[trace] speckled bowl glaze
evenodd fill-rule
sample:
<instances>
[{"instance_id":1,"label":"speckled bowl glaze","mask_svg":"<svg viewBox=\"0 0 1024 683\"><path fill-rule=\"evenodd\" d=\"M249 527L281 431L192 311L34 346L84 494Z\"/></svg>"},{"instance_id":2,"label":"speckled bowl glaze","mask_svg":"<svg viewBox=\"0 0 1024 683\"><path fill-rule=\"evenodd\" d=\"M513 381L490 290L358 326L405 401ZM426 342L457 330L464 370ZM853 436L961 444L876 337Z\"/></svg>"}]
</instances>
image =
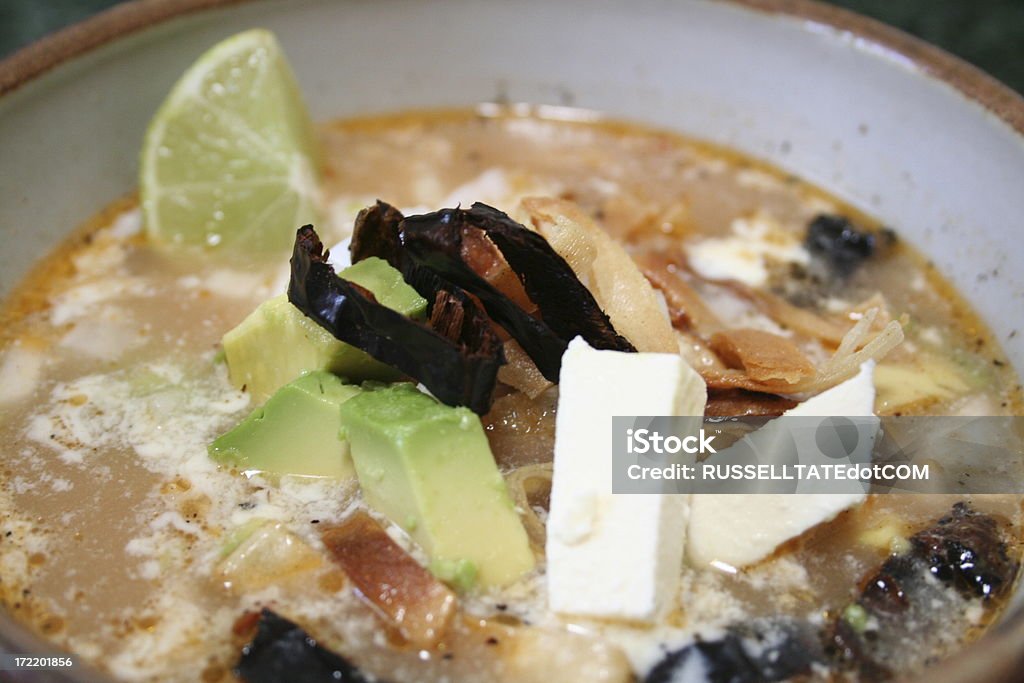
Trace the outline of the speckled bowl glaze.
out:
<instances>
[{"instance_id":1,"label":"speckled bowl glaze","mask_svg":"<svg viewBox=\"0 0 1024 683\"><path fill-rule=\"evenodd\" d=\"M464 105L493 101L581 107L687 133L772 162L819 185L894 226L948 275L995 330L1014 366L1024 370L1024 160L1024 99L969 65L884 25L807 0L510 0L486 3L472 0L143 0L116 8L37 43L0 64L0 292L7 292L32 264L81 221L135 186L138 150L148 120L178 75L205 48L233 32L259 25L277 32L293 64L315 117L324 118L400 109ZM1018 592L1015 606L986 637L928 673L928 681L1017 681L1024 666L1024 594ZM0 643L6 651L46 651L45 645L0 615ZM79 667L73 680L103 680ZM67 680L55 673L38 675L31 680Z\"/></svg>"}]
</instances>

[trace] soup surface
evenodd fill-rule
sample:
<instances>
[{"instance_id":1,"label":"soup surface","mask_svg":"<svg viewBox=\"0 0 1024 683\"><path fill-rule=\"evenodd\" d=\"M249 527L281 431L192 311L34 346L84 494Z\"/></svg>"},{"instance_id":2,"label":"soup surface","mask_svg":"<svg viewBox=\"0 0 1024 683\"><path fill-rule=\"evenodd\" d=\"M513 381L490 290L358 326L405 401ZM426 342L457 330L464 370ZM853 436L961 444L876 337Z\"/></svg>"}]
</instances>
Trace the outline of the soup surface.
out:
<instances>
[{"instance_id":1,"label":"soup surface","mask_svg":"<svg viewBox=\"0 0 1024 683\"><path fill-rule=\"evenodd\" d=\"M502 386L483 426L540 556L539 568L508 587L460 592L458 609L466 618L444 649L416 647L395 634L324 551L322 531L366 507L356 481L241 473L211 461L206 447L255 408L251 395L232 386L220 349L221 337L265 300L286 290L288 253L269 260L163 248L146 241L133 199L114 204L52 253L9 299L4 308L0 362L0 575L3 606L18 618L93 665L126 680L229 681L246 633L239 617L267 606L287 617L366 671L388 681L538 681L530 662L544 662L548 680L627 680L648 676L665 657L700 638L712 644L737 625L767 623L766 630L786 636L779 624L801 623L825 629L840 613L850 624L873 618L857 601L867 579L963 498L933 495L880 495L812 529L749 568L687 566L673 606L654 626L565 618L548 611L542 553L558 390L541 386L534 399L512 384ZM874 309L880 321L901 320L905 340L877 362L877 414L1020 415L1020 383L985 327L928 262L886 229L802 181L737 155L666 133L577 114L560 118L493 108L336 121L320 127L327 165L326 198L331 220L317 228L327 245L347 237L357 212L380 197L409 215L484 201L529 224L525 196L569 201L624 246L663 294L684 356L703 373L726 368L707 330L754 329L790 340L815 364L825 363L852 322ZM878 678L919 669L977 636L1000 610L1001 600L976 598L936 583L929 608L888 635L885 671L854 664L842 670L851 677ZM239 529L252 529L254 521L310 551L298 564L267 576L237 574ZM871 254L837 260L808 247L808 228L821 216L841 217L872 242ZM975 496L970 509L999 521L1012 567L1004 581L1014 582L1022 502L1015 496ZM712 391L709 411L778 413L796 401L743 390ZM424 554L398 527L388 524L389 535L422 563Z\"/></svg>"}]
</instances>

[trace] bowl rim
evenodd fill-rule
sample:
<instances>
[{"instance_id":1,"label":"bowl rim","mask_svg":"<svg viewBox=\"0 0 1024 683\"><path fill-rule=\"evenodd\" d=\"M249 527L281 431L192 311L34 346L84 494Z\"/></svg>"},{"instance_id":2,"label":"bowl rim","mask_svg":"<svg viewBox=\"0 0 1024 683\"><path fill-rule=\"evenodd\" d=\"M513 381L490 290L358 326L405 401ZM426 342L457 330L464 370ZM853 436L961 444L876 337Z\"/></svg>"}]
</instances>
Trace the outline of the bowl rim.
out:
<instances>
[{"instance_id":1,"label":"bowl rim","mask_svg":"<svg viewBox=\"0 0 1024 683\"><path fill-rule=\"evenodd\" d=\"M981 69L940 48L890 25L847 9L815 0L712 0L768 14L780 15L826 26L834 30L867 40L910 61L927 76L949 85L993 114L1024 137L1024 96ZM248 3L256 0L131 0L104 10L86 19L36 40L0 61L0 99L65 63L114 41L170 20L205 11Z\"/></svg>"},{"instance_id":2,"label":"bowl rim","mask_svg":"<svg viewBox=\"0 0 1024 683\"><path fill-rule=\"evenodd\" d=\"M841 34L865 40L912 63L925 76L951 87L1001 120L1024 138L1024 96L981 69L940 48L890 25L846 9L815 0L711 0L721 4L794 19L829 28ZM44 36L0 60L0 100L65 64L114 42L166 22L194 14L254 2L258 0L130 0L101 11L84 20ZM1005 616L979 639L944 659L943 672L927 669L921 676L921 680L969 680L985 671L977 668L993 658L1001 660L1012 669L1014 658L1024 665L1024 654L1019 648L1024 639L1024 608ZM0 643L17 644L41 651L59 649L30 629L0 611ZM106 676L79 663L73 675L76 680L108 680ZM59 672L54 680L65 680Z\"/></svg>"}]
</instances>

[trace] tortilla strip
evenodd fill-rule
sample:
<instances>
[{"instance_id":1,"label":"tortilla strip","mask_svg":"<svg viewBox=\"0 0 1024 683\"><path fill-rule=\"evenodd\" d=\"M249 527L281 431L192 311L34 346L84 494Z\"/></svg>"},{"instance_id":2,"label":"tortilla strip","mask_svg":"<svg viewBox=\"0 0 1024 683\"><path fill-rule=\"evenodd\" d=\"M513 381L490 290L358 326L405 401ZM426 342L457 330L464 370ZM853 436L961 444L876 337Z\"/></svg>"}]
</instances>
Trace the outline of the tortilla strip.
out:
<instances>
[{"instance_id":1,"label":"tortilla strip","mask_svg":"<svg viewBox=\"0 0 1024 683\"><path fill-rule=\"evenodd\" d=\"M522 206L533 228L547 239L552 248L561 255L590 291L617 331L629 340L639 351L669 353L676 353L678 349L671 323L656 293L628 252L574 203L559 199L530 197L522 200Z\"/></svg>"},{"instance_id":2,"label":"tortilla strip","mask_svg":"<svg viewBox=\"0 0 1024 683\"><path fill-rule=\"evenodd\" d=\"M371 604L411 643L419 647L431 647L441 640L455 614L457 606L455 594L423 567L393 540L384 528L365 512L357 512L338 526L324 530L322 539L331 556L342 568L360 595Z\"/></svg>"},{"instance_id":3,"label":"tortilla strip","mask_svg":"<svg viewBox=\"0 0 1024 683\"><path fill-rule=\"evenodd\" d=\"M634 256L641 270L650 283L664 295L668 306L673 325L684 330L691 330L705 339L720 330L724 329L724 325L718 318L704 303L700 295L684 276L685 265L679 265L686 262L681 258L673 258L661 252L653 252L647 251Z\"/></svg>"},{"instance_id":4,"label":"tortilla strip","mask_svg":"<svg viewBox=\"0 0 1024 683\"><path fill-rule=\"evenodd\" d=\"M778 380L792 384L811 376L816 372L814 366L796 344L789 339L769 332L748 328L742 328L716 332L710 339L710 347L730 369L743 369L748 378L760 382Z\"/></svg>"}]
</instances>

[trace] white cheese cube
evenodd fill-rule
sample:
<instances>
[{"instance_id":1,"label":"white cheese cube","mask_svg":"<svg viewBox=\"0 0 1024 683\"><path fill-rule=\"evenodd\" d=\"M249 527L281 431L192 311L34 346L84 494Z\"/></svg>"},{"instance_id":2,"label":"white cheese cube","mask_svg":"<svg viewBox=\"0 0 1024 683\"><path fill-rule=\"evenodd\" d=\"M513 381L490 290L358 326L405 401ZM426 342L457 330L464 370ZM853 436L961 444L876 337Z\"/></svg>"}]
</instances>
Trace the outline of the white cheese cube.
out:
<instances>
[{"instance_id":1,"label":"white cheese cube","mask_svg":"<svg viewBox=\"0 0 1024 683\"><path fill-rule=\"evenodd\" d=\"M596 350L577 337L570 345L562 360L556 428L554 473L547 531L547 579L549 607L559 614L637 621L653 620L676 595L681 573L688 504L686 495L612 494L612 417L634 415L703 415L707 388L699 375L677 354L631 353Z\"/></svg>"},{"instance_id":2,"label":"white cheese cube","mask_svg":"<svg viewBox=\"0 0 1024 683\"><path fill-rule=\"evenodd\" d=\"M770 555L778 546L817 525L831 520L841 512L862 502L866 497L866 493L827 493L823 494L694 494L690 501L690 519L687 537L687 561L694 566L723 565L738 568L755 563ZM873 381L874 361L869 361L862 366L858 375L811 398L786 412L783 416L824 417L842 416L857 417L872 416L875 396ZM770 422L758 432L771 431Z\"/></svg>"},{"instance_id":3,"label":"white cheese cube","mask_svg":"<svg viewBox=\"0 0 1024 683\"><path fill-rule=\"evenodd\" d=\"M784 413L785 416L804 416L827 417L837 416L858 417L873 416L875 399L874 375L875 361L870 360L862 364L857 375L806 400Z\"/></svg>"}]
</instances>

